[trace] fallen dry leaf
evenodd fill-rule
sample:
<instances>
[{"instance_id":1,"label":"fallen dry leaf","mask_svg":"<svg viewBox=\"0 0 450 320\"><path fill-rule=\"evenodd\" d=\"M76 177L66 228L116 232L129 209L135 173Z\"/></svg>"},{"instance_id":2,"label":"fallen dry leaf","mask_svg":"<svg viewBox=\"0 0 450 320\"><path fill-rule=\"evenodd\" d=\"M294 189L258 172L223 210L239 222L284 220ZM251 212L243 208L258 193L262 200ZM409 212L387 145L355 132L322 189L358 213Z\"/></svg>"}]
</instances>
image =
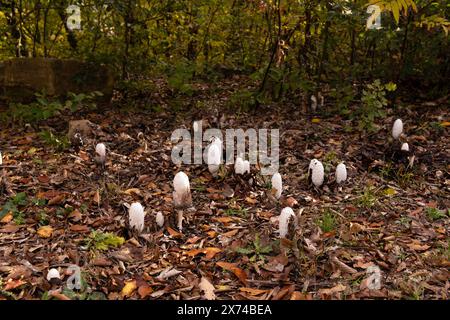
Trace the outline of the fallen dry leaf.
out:
<instances>
[{"instance_id":1,"label":"fallen dry leaf","mask_svg":"<svg viewBox=\"0 0 450 320\"><path fill-rule=\"evenodd\" d=\"M27 283L28 282L19 279L17 280L9 279L6 283L6 284L3 289L6 291L14 290L15 289Z\"/></svg>"},{"instance_id":2,"label":"fallen dry leaf","mask_svg":"<svg viewBox=\"0 0 450 320\"><path fill-rule=\"evenodd\" d=\"M233 263L223 262L216 262L216 265L228 271L230 271L236 275L240 281L246 285L247 285L247 275L244 270L240 269L237 265Z\"/></svg>"},{"instance_id":3,"label":"fallen dry leaf","mask_svg":"<svg viewBox=\"0 0 450 320\"><path fill-rule=\"evenodd\" d=\"M65 198L64 194L59 194L61 195L58 195L49 200L48 205L59 205L63 203L65 199Z\"/></svg>"},{"instance_id":4,"label":"fallen dry leaf","mask_svg":"<svg viewBox=\"0 0 450 320\"><path fill-rule=\"evenodd\" d=\"M270 290L257 289L245 287L241 287L239 290L243 292L247 293L253 296L255 296L263 294L269 292Z\"/></svg>"},{"instance_id":5,"label":"fallen dry leaf","mask_svg":"<svg viewBox=\"0 0 450 320\"><path fill-rule=\"evenodd\" d=\"M137 286L136 280L133 280L126 282L124 287L123 288L121 292L121 295L124 297L130 297L135 290L136 290Z\"/></svg>"},{"instance_id":6,"label":"fallen dry leaf","mask_svg":"<svg viewBox=\"0 0 450 320\"><path fill-rule=\"evenodd\" d=\"M187 252L186 254L190 256L194 257L199 254L203 254L207 255L204 257L208 260L209 260L213 259L216 254L222 251L221 249L213 247L206 247L208 248L197 249L193 249Z\"/></svg>"},{"instance_id":7,"label":"fallen dry leaf","mask_svg":"<svg viewBox=\"0 0 450 320\"><path fill-rule=\"evenodd\" d=\"M333 295L334 293L341 292L346 290L346 286L342 285L344 284L339 284L335 286L336 287L325 289L321 289L319 290L319 294L324 295Z\"/></svg>"},{"instance_id":8,"label":"fallen dry leaf","mask_svg":"<svg viewBox=\"0 0 450 320\"><path fill-rule=\"evenodd\" d=\"M180 233L176 231L170 227L167 227L167 230L172 238L182 238L183 234Z\"/></svg>"},{"instance_id":9,"label":"fallen dry leaf","mask_svg":"<svg viewBox=\"0 0 450 320\"><path fill-rule=\"evenodd\" d=\"M93 199L94 203L97 203L95 204L100 205L101 199L99 190L97 190L94 195Z\"/></svg>"},{"instance_id":10,"label":"fallen dry leaf","mask_svg":"<svg viewBox=\"0 0 450 320\"><path fill-rule=\"evenodd\" d=\"M407 245L411 250L418 251L425 251L430 248L430 246L425 244L421 244L418 242L414 242Z\"/></svg>"},{"instance_id":11,"label":"fallen dry leaf","mask_svg":"<svg viewBox=\"0 0 450 320\"><path fill-rule=\"evenodd\" d=\"M8 212L0 221L0 223L8 223L12 221L13 219L13 214L10 212Z\"/></svg>"},{"instance_id":12,"label":"fallen dry leaf","mask_svg":"<svg viewBox=\"0 0 450 320\"><path fill-rule=\"evenodd\" d=\"M208 300L215 300L216 298L216 296L214 292L215 288L207 278L203 277L202 278L199 284L199 288L204 292L204 297Z\"/></svg>"},{"instance_id":13,"label":"fallen dry leaf","mask_svg":"<svg viewBox=\"0 0 450 320\"><path fill-rule=\"evenodd\" d=\"M42 238L47 238L51 237L51 236L53 232L53 228L50 226L43 226L38 229L37 234Z\"/></svg>"},{"instance_id":14,"label":"fallen dry leaf","mask_svg":"<svg viewBox=\"0 0 450 320\"><path fill-rule=\"evenodd\" d=\"M130 195L134 194L139 196L141 195L141 191L137 188L133 188L129 189L123 192L125 193L123 194Z\"/></svg>"},{"instance_id":15,"label":"fallen dry leaf","mask_svg":"<svg viewBox=\"0 0 450 320\"><path fill-rule=\"evenodd\" d=\"M17 232L20 228L21 227L15 224L11 223L9 224L8 224L1 229L0 228L0 233L13 233Z\"/></svg>"},{"instance_id":16,"label":"fallen dry leaf","mask_svg":"<svg viewBox=\"0 0 450 320\"><path fill-rule=\"evenodd\" d=\"M145 284L140 285L138 289L138 293L141 299L143 299L150 295L153 291L153 290L148 284L144 283Z\"/></svg>"},{"instance_id":17,"label":"fallen dry leaf","mask_svg":"<svg viewBox=\"0 0 450 320\"><path fill-rule=\"evenodd\" d=\"M165 280L176 275L180 274L182 271L177 270L171 267L168 268L162 271L158 277L156 277L159 281Z\"/></svg>"},{"instance_id":18,"label":"fallen dry leaf","mask_svg":"<svg viewBox=\"0 0 450 320\"><path fill-rule=\"evenodd\" d=\"M90 228L88 226L84 225L71 225L69 229L70 229L70 231L82 233L86 233L90 231Z\"/></svg>"},{"instance_id":19,"label":"fallen dry leaf","mask_svg":"<svg viewBox=\"0 0 450 320\"><path fill-rule=\"evenodd\" d=\"M294 291L291 295L290 300L312 300L312 295L308 293L306 294L298 291Z\"/></svg>"}]
</instances>

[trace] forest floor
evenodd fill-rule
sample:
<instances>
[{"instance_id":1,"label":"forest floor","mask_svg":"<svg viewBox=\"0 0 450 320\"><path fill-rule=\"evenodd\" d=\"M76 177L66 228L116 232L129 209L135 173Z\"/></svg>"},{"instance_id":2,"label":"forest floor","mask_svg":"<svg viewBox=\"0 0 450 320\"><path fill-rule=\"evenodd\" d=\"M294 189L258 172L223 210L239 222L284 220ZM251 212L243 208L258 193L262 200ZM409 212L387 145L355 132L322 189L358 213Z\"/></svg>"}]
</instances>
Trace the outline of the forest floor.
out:
<instances>
[{"instance_id":1,"label":"forest floor","mask_svg":"<svg viewBox=\"0 0 450 320\"><path fill-rule=\"evenodd\" d=\"M256 112L227 113L230 97L245 81L221 81L220 86L198 85L193 96L173 99L169 89L159 82L161 90L145 98L129 97L119 104L139 103L157 105L158 109L112 108L106 111L61 115L34 126L9 125L0 129L0 148L3 158L0 192L0 207L5 209L0 224L0 299L251 299L449 299L450 280L450 195L448 113L448 101L440 104L429 102L388 109L386 117L377 121L379 131L374 135L357 130L357 123L332 112L333 102L326 100L326 107L316 115L304 114L294 103L263 106ZM280 132L280 172L283 178L283 197L276 202L271 195L269 183L252 167L253 183L234 175L232 164L215 180L204 165L174 165L171 160L171 132L178 128L192 128L192 121L206 120L210 127L233 128L278 128ZM98 126L93 139L87 140L79 152L69 148L59 152L38 134L47 127L62 135L67 134L68 120L87 119ZM189 176L195 210L186 212L182 233L173 222L172 179L180 169ZM391 135L392 124L397 117L403 119L408 142L415 157L412 168L407 168L408 160L389 157L395 145ZM128 210L124 203L141 202L146 211L146 228L140 236L128 231ZM298 217L298 228L286 239L278 239L278 216L284 206L291 206ZM325 185L317 190L308 185L308 165L314 157L325 163ZM68 268L74 264L81 268L83 284L81 290L67 289ZM106 167L104 171L94 162L94 149L97 142L105 142L108 152ZM349 178L340 188L334 181L334 169L342 160L348 166ZM381 285L376 290L368 287L372 277L371 266L380 267ZM46 279L49 268L58 268L62 280L50 283ZM155 222L156 212L163 212L167 224L159 229Z\"/></svg>"}]
</instances>

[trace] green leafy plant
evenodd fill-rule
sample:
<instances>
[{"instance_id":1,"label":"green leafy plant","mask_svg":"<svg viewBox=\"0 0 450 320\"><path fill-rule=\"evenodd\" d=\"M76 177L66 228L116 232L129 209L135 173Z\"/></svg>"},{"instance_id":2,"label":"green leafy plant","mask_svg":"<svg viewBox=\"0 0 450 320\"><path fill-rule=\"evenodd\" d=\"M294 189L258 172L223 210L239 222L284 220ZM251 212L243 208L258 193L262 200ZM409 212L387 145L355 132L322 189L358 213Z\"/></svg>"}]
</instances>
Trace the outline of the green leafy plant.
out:
<instances>
[{"instance_id":1,"label":"green leafy plant","mask_svg":"<svg viewBox=\"0 0 450 320\"><path fill-rule=\"evenodd\" d=\"M187 60L182 60L173 67L169 72L168 80L167 81L170 88L176 92L174 93L179 93L188 95L192 95L194 92L194 90L190 82L191 82L195 72L195 65Z\"/></svg>"},{"instance_id":2,"label":"green leafy plant","mask_svg":"<svg viewBox=\"0 0 450 320\"><path fill-rule=\"evenodd\" d=\"M426 213L429 218L434 221L434 220L438 220L442 218L447 218L445 217L450 216L450 209L447 209L447 212L443 211L440 210L436 208L429 207L427 208L426 209Z\"/></svg>"},{"instance_id":3,"label":"green leafy plant","mask_svg":"<svg viewBox=\"0 0 450 320\"><path fill-rule=\"evenodd\" d=\"M330 97L334 99L335 101L335 108L341 115L345 116L349 116L352 112L349 108L350 104L355 98L354 90L352 86L353 85L345 85L347 86L342 86L334 89L329 93Z\"/></svg>"},{"instance_id":4,"label":"green leafy plant","mask_svg":"<svg viewBox=\"0 0 450 320\"><path fill-rule=\"evenodd\" d=\"M399 23L400 15L402 13L406 16L408 13L408 9L410 8L416 12L418 11L415 2L412 0L372 0L367 4L373 4L379 6L382 11L391 11L397 24Z\"/></svg>"},{"instance_id":5,"label":"green leafy plant","mask_svg":"<svg viewBox=\"0 0 450 320\"><path fill-rule=\"evenodd\" d=\"M122 245L126 240L122 237L117 236L112 233L106 233L99 231L93 231L85 241L89 249L94 249L104 251L109 250L110 247L117 247Z\"/></svg>"},{"instance_id":6,"label":"green leafy plant","mask_svg":"<svg viewBox=\"0 0 450 320\"><path fill-rule=\"evenodd\" d=\"M94 100L97 97L102 96L102 93L96 91L88 94L78 94L68 93L68 99L63 103L56 99L51 99L44 93L35 93L36 101L29 104L15 103L10 103L8 110L0 115L0 119L3 121L21 121L31 123L33 123L48 119L56 115L65 111L69 111L74 112L79 110L82 108L92 109L96 107Z\"/></svg>"},{"instance_id":7,"label":"green leafy plant","mask_svg":"<svg viewBox=\"0 0 450 320\"><path fill-rule=\"evenodd\" d=\"M316 220L316 224L320 227L323 232L327 233L332 231L335 230L336 226L336 218L334 213L330 210L325 210L321 217L322 218L320 218Z\"/></svg>"},{"instance_id":8,"label":"green leafy plant","mask_svg":"<svg viewBox=\"0 0 450 320\"><path fill-rule=\"evenodd\" d=\"M232 95L228 103L230 107L238 106L240 111L247 111L253 108L259 103L263 103L266 101L263 97L263 96L259 94L248 89L242 89L232 94Z\"/></svg>"},{"instance_id":9,"label":"green leafy plant","mask_svg":"<svg viewBox=\"0 0 450 320\"><path fill-rule=\"evenodd\" d=\"M225 210L224 214L228 216L238 216L244 218L248 216L248 214L247 209L243 208L234 209L230 208L226 210Z\"/></svg>"},{"instance_id":10,"label":"green leafy plant","mask_svg":"<svg viewBox=\"0 0 450 320\"><path fill-rule=\"evenodd\" d=\"M373 83L367 85L363 91L361 100L362 104L356 113L356 114L359 119L359 129L369 131L374 131L374 123L376 119L385 116L384 107L387 107L388 101L386 98L386 91L396 91L396 85L392 83L385 84L383 85L380 80L376 79Z\"/></svg>"},{"instance_id":11,"label":"green leafy plant","mask_svg":"<svg viewBox=\"0 0 450 320\"><path fill-rule=\"evenodd\" d=\"M24 213L19 208L28 205L27 194L22 192L17 194L13 197L8 200L3 206L1 211L0 212L0 219L7 215L10 211L12 214L14 219L17 224L22 224L24 221Z\"/></svg>"},{"instance_id":12,"label":"green leafy plant","mask_svg":"<svg viewBox=\"0 0 450 320\"><path fill-rule=\"evenodd\" d=\"M401 217L395 222L401 225L405 228L409 228L410 226L410 224L412 220L410 217L406 216L403 216Z\"/></svg>"},{"instance_id":13,"label":"green leafy plant","mask_svg":"<svg viewBox=\"0 0 450 320\"><path fill-rule=\"evenodd\" d=\"M63 151L69 148L70 144L68 137L64 135L60 136L54 135L51 131L47 130L39 133L40 138L48 145L53 147L54 148L58 151Z\"/></svg>"},{"instance_id":14,"label":"green leafy plant","mask_svg":"<svg viewBox=\"0 0 450 320\"><path fill-rule=\"evenodd\" d=\"M366 187L360 196L356 198L356 205L363 208L367 209L374 206L377 200L376 194L374 193L373 188L369 187Z\"/></svg>"},{"instance_id":15,"label":"green leafy plant","mask_svg":"<svg viewBox=\"0 0 450 320\"><path fill-rule=\"evenodd\" d=\"M265 261L265 255L273 251L272 246L271 244L267 245L262 245L261 241L260 240L260 235L257 233L254 240L248 247L244 248L237 248L235 251L238 253L245 255L250 256L250 260L251 262L260 261Z\"/></svg>"}]
</instances>

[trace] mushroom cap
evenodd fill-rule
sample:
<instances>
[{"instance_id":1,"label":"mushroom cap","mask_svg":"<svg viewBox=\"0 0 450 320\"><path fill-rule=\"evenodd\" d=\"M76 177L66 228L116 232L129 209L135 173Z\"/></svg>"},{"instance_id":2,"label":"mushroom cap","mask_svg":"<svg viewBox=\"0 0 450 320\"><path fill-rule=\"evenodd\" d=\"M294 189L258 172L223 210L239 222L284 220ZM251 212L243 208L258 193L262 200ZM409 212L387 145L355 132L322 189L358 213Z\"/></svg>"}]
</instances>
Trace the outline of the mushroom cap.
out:
<instances>
[{"instance_id":1,"label":"mushroom cap","mask_svg":"<svg viewBox=\"0 0 450 320\"><path fill-rule=\"evenodd\" d=\"M140 232L143 230L145 217L144 209L140 203L136 202L130 206L129 213L129 219L130 227L135 229Z\"/></svg>"},{"instance_id":2,"label":"mushroom cap","mask_svg":"<svg viewBox=\"0 0 450 320\"><path fill-rule=\"evenodd\" d=\"M46 279L50 282L53 279L60 279L60 274L58 270L54 268L53 268L48 271Z\"/></svg>"},{"instance_id":3,"label":"mushroom cap","mask_svg":"<svg viewBox=\"0 0 450 320\"><path fill-rule=\"evenodd\" d=\"M282 178L281 176L278 172L273 175L271 181L273 190L274 189L276 189L276 193L275 196L278 200L281 196L282 192Z\"/></svg>"},{"instance_id":4,"label":"mushroom cap","mask_svg":"<svg viewBox=\"0 0 450 320\"><path fill-rule=\"evenodd\" d=\"M173 182L175 192L179 193L183 193L189 190L190 190L190 185L188 176L182 171L179 171L175 176Z\"/></svg>"},{"instance_id":5,"label":"mushroom cap","mask_svg":"<svg viewBox=\"0 0 450 320\"><path fill-rule=\"evenodd\" d=\"M207 164L210 165L220 165L221 161L221 151L218 145L218 143L214 143L214 142L209 146L207 156Z\"/></svg>"},{"instance_id":6,"label":"mushroom cap","mask_svg":"<svg viewBox=\"0 0 450 320\"><path fill-rule=\"evenodd\" d=\"M235 163L235 173L240 175L244 174L245 170L245 166L244 161L241 157L237 157Z\"/></svg>"},{"instance_id":7,"label":"mushroom cap","mask_svg":"<svg viewBox=\"0 0 450 320\"><path fill-rule=\"evenodd\" d=\"M315 159L314 159L312 163L310 165L312 173L311 175L311 179L313 183L316 187L318 187L322 185L324 181L324 169L323 164L319 161Z\"/></svg>"},{"instance_id":8,"label":"mushroom cap","mask_svg":"<svg viewBox=\"0 0 450 320\"><path fill-rule=\"evenodd\" d=\"M336 168L336 182L339 184L343 182L347 179L347 171L346 167L344 163L340 163Z\"/></svg>"},{"instance_id":9,"label":"mushroom cap","mask_svg":"<svg viewBox=\"0 0 450 320\"><path fill-rule=\"evenodd\" d=\"M289 221L292 216L295 220L295 215L291 207L285 207L284 210L283 208L279 217L279 228L280 238L284 238L287 235L289 222Z\"/></svg>"},{"instance_id":10,"label":"mushroom cap","mask_svg":"<svg viewBox=\"0 0 450 320\"><path fill-rule=\"evenodd\" d=\"M98 143L95 150L97 154L101 157L105 157L106 155L106 148L105 144L101 143Z\"/></svg>"},{"instance_id":11,"label":"mushroom cap","mask_svg":"<svg viewBox=\"0 0 450 320\"><path fill-rule=\"evenodd\" d=\"M250 162L247 160L245 160L244 163L244 173L250 173L251 171L250 166Z\"/></svg>"},{"instance_id":12,"label":"mushroom cap","mask_svg":"<svg viewBox=\"0 0 450 320\"><path fill-rule=\"evenodd\" d=\"M155 219L158 226L161 227L164 225L164 216L161 212L157 212Z\"/></svg>"},{"instance_id":13,"label":"mushroom cap","mask_svg":"<svg viewBox=\"0 0 450 320\"><path fill-rule=\"evenodd\" d=\"M404 151L409 152L410 148L409 150L409 146L408 143L404 142L406 143L403 143L401 147L401 151Z\"/></svg>"},{"instance_id":14,"label":"mushroom cap","mask_svg":"<svg viewBox=\"0 0 450 320\"><path fill-rule=\"evenodd\" d=\"M394 139L398 139L402 133L403 131L403 123L401 119L396 119L393 125L392 130L392 136Z\"/></svg>"}]
</instances>

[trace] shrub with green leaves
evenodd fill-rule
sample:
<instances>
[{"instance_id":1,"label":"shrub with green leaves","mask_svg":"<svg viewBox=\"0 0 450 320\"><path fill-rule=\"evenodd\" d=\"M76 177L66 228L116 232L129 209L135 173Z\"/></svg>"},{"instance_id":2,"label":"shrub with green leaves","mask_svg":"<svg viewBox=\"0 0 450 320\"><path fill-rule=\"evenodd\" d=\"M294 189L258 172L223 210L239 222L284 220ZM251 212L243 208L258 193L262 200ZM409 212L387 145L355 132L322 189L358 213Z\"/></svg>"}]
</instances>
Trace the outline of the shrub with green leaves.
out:
<instances>
[{"instance_id":1,"label":"shrub with green leaves","mask_svg":"<svg viewBox=\"0 0 450 320\"><path fill-rule=\"evenodd\" d=\"M22 224L24 219L24 213L19 209L22 207L26 206L28 203L28 201L26 193L22 192L21 192L10 198L3 206L1 211L0 212L0 220L10 212L12 213L14 219L17 224Z\"/></svg>"},{"instance_id":2,"label":"shrub with green leaves","mask_svg":"<svg viewBox=\"0 0 450 320\"><path fill-rule=\"evenodd\" d=\"M374 131L374 123L376 119L385 116L384 108L388 105L388 101L386 97L386 91L395 91L397 86L393 83L382 84L380 80L376 79L373 83L367 85L362 94L361 102L361 106L356 113L356 114L359 119L358 125L361 130Z\"/></svg>"},{"instance_id":3,"label":"shrub with green leaves","mask_svg":"<svg viewBox=\"0 0 450 320\"><path fill-rule=\"evenodd\" d=\"M84 108L88 109L92 109L96 108L95 98L104 95L100 92L96 91L88 94L80 94L68 93L68 99L63 103L56 99L47 97L45 93L35 93L36 101L29 104L15 103L10 103L7 111L1 114L0 115L0 121L17 121L29 123L33 123L48 119L60 113L67 112L74 112Z\"/></svg>"},{"instance_id":4,"label":"shrub with green leaves","mask_svg":"<svg viewBox=\"0 0 450 320\"><path fill-rule=\"evenodd\" d=\"M63 151L70 147L70 143L68 137L64 135L60 136L54 135L51 131L47 130L39 133L40 138L48 145L52 147L58 151Z\"/></svg>"},{"instance_id":5,"label":"shrub with green leaves","mask_svg":"<svg viewBox=\"0 0 450 320\"><path fill-rule=\"evenodd\" d=\"M428 207L426 210L427 216L432 220L438 220L442 218L447 218L445 217L450 216L450 209L447 209L447 211L442 211L436 208Z\"/></svg>"},{"instance_id":6,"label":"shrub with green leaves","mask_svg":"<svg viewBox=\"0 0 450 320\"><path fill-rule=\"evenodd\" d=\"M250 256L249 260L253 262L258 261L264 261L265 259L265 255L273 251L272 246L271 244L265 245L262 244L260 238L259 234L256 234L254 240L250 245L245 248L237 248L235 251L240 254Z\"/></svg>"},{"instance_id":7,"label":"shrub with green leaves","mask_svg":"<svg viewBox=\"0 0 450 320\"><path fill-rule=\"evenodd\" d=\"M321 218L316 221L316 224L320 227L323 232L329 232L333 231L336 227L336 221L334 213L329 210L325 210L325 212L323 213Z\"/></svg>"},{"instance_id":8,"label":"shrub with green leaves","mask_svg":"<svg viewBox=\"0 0 450 320\"><path fill-rule=\"evenodd\" d=\"M104 251L108 250L112 247L117 247L122 245L126 240L122 237L117 236L112 233L107 233L99 231L93 231L86 240L87 247L90 249L94 249Z\"/></svg>"}]
</instances>

